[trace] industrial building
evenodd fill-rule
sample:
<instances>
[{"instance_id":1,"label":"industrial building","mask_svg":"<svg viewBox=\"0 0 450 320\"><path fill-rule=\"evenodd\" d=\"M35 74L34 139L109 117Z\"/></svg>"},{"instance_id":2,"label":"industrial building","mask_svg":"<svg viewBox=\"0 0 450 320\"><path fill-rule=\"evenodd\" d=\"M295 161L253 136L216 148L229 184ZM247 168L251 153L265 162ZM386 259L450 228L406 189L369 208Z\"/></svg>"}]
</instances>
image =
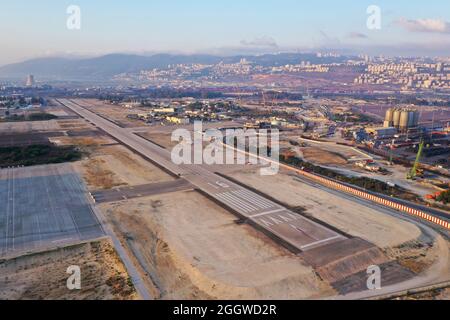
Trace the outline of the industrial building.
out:
<instances>
[{"instance_id":1,"label":"industrial building","mask_svg":"<svg viewBox=\"0 0 450 320\"><path fill-rule=\"evenodd\" d=\"M376 139L382 139L391 138L395 136L398 132L398 130L394 127L386 127L382 128L366 128L365 130L367 134L371 135Z\"/></svg>"}]
</instances>

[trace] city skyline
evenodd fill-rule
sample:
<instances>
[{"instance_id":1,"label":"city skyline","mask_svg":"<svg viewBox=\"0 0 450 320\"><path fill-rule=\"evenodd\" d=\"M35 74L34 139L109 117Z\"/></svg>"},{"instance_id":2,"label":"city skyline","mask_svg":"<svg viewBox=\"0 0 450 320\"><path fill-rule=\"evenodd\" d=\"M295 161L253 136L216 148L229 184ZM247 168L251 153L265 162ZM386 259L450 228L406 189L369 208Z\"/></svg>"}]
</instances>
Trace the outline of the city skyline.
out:
<instances>
[{"instance_id":1,"label":"city skyline","mask_svg":"<svg viewBox=\"0 0 450 320\"><path fill-rule=\"evenodd\" d=\"M132 6L117 3L78 1L61 1L56 4L49 0L32 3L19 0L12 3L0 2L0 27L6 31L3 39L7 44L0 55L0 66L37 57L78 55L93 56L119 52L143 54L164 52L173 53L204 53L222 55L271 53L289 51L335 50L345 53L361 53L393 55L427 55L434 56L445 55L450 46L450 13L450 4L438 1L433 6L422 3L411 3L403 0L392 3L385 1L343 1L340 7L332 6L331 0L317 3L303 3L291 0L279 1L266 0L256 4L252 1L217 1L213 3L205 1L180 1L141 3ZM381 8L381 30L371 30L367 28L367 9L371 4ZM69 16L67 9L72 4L81 8L81 30L68 30L66 22Z\"/></svg>"}]
</instances>

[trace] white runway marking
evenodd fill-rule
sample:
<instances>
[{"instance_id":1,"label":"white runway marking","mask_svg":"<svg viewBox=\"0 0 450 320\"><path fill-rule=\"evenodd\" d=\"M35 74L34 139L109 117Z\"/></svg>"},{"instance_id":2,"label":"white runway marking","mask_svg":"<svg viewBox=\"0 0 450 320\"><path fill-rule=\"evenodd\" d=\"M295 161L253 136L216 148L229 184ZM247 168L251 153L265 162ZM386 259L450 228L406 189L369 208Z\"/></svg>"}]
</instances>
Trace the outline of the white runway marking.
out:
<instances>
[{"instance_id":1,"label":"white runway marking","mask_svg":"<svg viewBox=\"0 0 450 320\"><path fill-rule=\"evenodd\" d=\"M229 193L224 193L220 194L217 194L216 197L220 200L224 202L232 207L241 211L244 213L248 213L256 210L256 208L251 205L244 202L240 199L233 196Z\"/></svg>"},{"instance_id":2,"label":"white runway marking","mask_svg":"<svg viewBox=\"0 0 450 320\"><path fill-rule=\"evenodd\" d=\"M226 193L225 196L226 197L237 203L241 204L240 205L249 209L249 212L258 210L257 209L257 207L256 207L250 203L246 201L241 199L241 198L236 197L230 193Z\"/></svg>"},{"instance_id":3,"label":"white runway marking","mask_svg":"<svg viewBox=\"0 0 450 320\"><path fill-rule=\"evenodd\" d=\"M250 217L250 218L254 218L262 216L271 214L280 212L285 211L287 210L285 209L276 209L278 210L274 210L258 214L251 216Z\"/></svg>"},{"instance_id":4,"label":"white runway marking","mask_svg":"<svg viewBox=\"0 0 450 320\"><path fill-rule=\"evenodd\" d=\"M268 201L253 194L245 192L245 190L237 190L239 191L234 191L233 194L257 206L262 209L267 209L273 207L274 207L274 205Z\"/></svg>"},{"instance_id":5,"label":"white runway marking","mask_svg":"<svg viewBox=\"0 0 450 320\"><path fill-rule=\"evenodd\" d=\"M334 240L342 237L339 235L337 236L336 236L325 239L311 243L307 245L301 246L300 249L303 250L310 247L323 243L329 241Z\"/></svg>"}]
</instances>

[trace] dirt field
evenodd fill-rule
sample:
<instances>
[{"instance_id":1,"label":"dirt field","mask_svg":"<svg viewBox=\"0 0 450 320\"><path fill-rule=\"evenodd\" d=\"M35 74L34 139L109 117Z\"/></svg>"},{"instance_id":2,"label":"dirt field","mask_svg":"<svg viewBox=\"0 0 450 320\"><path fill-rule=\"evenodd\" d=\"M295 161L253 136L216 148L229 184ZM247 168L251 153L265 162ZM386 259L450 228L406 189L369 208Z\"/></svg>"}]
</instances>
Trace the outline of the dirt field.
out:
<instances>
[{"instance_id":1,"label":"dirt field","mask_svg":"<svg viewBox=\"0 0 450 320\"><path fill-rule=\"evenodd\" d=\"M153 131L143 132L145 133L140 133L141 136L159 145L169 150L176 146L179 142L172 142L171 139L172 134L169 132L159 131L151 130Z\"/></svg>"},{"instance_id":2,"label":"dirt field","mask_svg":"<svg viewBox=\"0 0 450 320\"><path fill-rule=\"evenodd\" d=\"M335 291L316 276L311 267L306 265L299 257L293 255L247 225L236 225L234 216L194 191L150 197L120 203L100 205L114 229L121 237L123 242L132 253L143 274L147 274L147 285L153 288L154 294L161 299L202 299L207 298L230 299L296 299L317 297L323 295L332 295Z\"/></svg>"},{"instance_id":3,"label":"dirt field","mask_svg":"<svg viewBox=\"0 0 450 320\"><path fill-rule=\"evenodd\" d=\"M62 130L81 131L88 130L92 130L95 128L83 119L74 119L72 120L56 120L59 126Z\"/></svg>"},{"instance_id":4,"label":"dirt field","mask_svg":"<svg viewBox=\"0 0 450 320\"><path fill-rule=\"evenodd\" d=\"M125 300L136 299L137 296L126 271L108 239L97 242L93 242L35 254L27 255L7 260L0 260L0 300L42 300ZM66 272L68 267L74 265L81 266L81 290L68 291L66 283L69 276Z\"/></svg>"},{"instance_id":5,"label":"dirt field","mask_svg":"<svg viewBox=\"0 0 450 320\"><path fill-rule=\"evenodd\" d=\"M399 300L450 300L450 288L446 288L446 289L430 291L425 293L418 294L412 295L398 299Z\"/></svg>"},{"instance_id":6,"label":"dirt field","mask_svg":"<svg viewBox=\"0 0 450 320\"><path fill-rule=\"evenodd\" d=\"M340 154L313 147L308 147L306 148L300 148L306 160L316 164L323 165L343 165L347 164L347 160L342 156Z\"/></svg>"},{"instance_id":7,"label":"dirt field","mask_svg":"<svg viewBox=\"0 0 450 320\"><path fill-rule=\"evenodd\" d=\"M84 147L92 147L99 146L107 144L111 144L115 142L113 140L109 138L104 136L96 137L73 137L63 136L61 137L56 137L48 139L51 141L51 142L61 146L70 146L74 145Z\"/></svg>"},{"instance_id":8,"label":"dirt field","mask_svg":"<svg viewBox=\"0 0 450 320\"><path fill-rule=\"evenodd\" d=\"M14 122L0 123L0 133L9 133L7 134L16 133L28 133L35 132L58 131L63 129L57 120L52 120L48 121L36 121L18 122Z\"/></svg>"},{"instance_id":9,"label":"dirt field","mask_svg":"<svg viewBox=\"0 0 450 320\"><path fill-rule=\"evenodd\" d=\"M85 180L90 190L102 190L109 189L121 186L130 186L146 184L172 180L173 178L155 166L151 164L122 146L117 145L104 147L94 148L89 159L74 164Z\"/></svg>"},{"instance_id":10,"label":"dirt field","mask_svg":"<svg viewBox=\"0 0 450 320\"><path fill-rule=\"evenodd\" d=\"M378 212L361 204L343 198L322 190L294 180L294 178L282 173L275 176L261 176L253 170L248 170L242 172L231 174L232 177L262 192L267 194L292 207L301 207L306 209L306 213L339 229L354 236L359 237L375 244L381 248L394 247L416 239L420 236L420 230L411 224Z\"/></svg>"},{"instance_id":11,"label":"dirt field","mask_svg":"<svg viewBox=\"0 0 450 320\"><path fill-rule=\"evenodd\" d=\"M115 187L127 185L125 181L121 180L114 172L110 170L107 162L107 158L94 157L82 162L81 169L83 173L83 177L87 184L89 189L99 190L106 190L111 189Z\"/></svg>"},{"instance_id":12,"label":"dirt field","mask_svg":"<svg viewBox=\"0 0 450 320\"><path fill-rule=\"evenodd\" d=\"M401 265L418 274L424 272L438 257L439 251L437 247L432 243L425 243L417 241L411 241L396 247L385 250L386 254L390 257L396 259Z\"/></svg>"},{"instance_id":13,"label":"dirt field","mask_svg":"<svg viewBox=\"0 0 450 320\"><path fill-rule=\"evenodd\" d=\"M127 115L132 114L144 114L149 112L149 110L142 108L138 108L128 109L117 105L113 105L107 104L95 99L81 99L76 102L82 105L88 109L115 121L123 127L146 127L147 125L142 121L128 118Z\"/></svg>"}]
</instances>

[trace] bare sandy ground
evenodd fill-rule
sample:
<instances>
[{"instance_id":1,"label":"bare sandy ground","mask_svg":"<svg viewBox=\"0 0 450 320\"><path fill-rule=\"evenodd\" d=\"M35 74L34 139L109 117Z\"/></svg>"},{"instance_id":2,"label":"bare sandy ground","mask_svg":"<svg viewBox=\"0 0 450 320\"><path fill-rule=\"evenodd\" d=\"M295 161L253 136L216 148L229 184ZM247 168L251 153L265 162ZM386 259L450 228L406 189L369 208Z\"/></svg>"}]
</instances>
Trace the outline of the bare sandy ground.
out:
<instances>
[{"instance_id":1,"label":"bare sandy ground","mask_svg":"<svg viewBox=\"0 0 450 320\"><path fill-rule=\"evenodd\" d=\"M149 131L142 133L141 132L141 136L165 148L169 150L170 150L178 144L178 142L173 142L171 141L172 135L172 133L163 131L159 131L151 130L153 131Z\"/></svg>"},{"instance_id":2,"label":"bare sandy ground","mask_svg":"<svg viewBox=\"0 0 450 320\"><path fill-rule=\"evenodd\" d=\"M108 163L112 170L130 185L136 185L153 183L173 180L173 177L163 171L139 156L122 146L113 146L101 148L99 152L102 154L114 157Z\"/></svg>"},{"instance_id":3,"label":"bare sandy ground","mask_svg":"<svg viewBox=\"0 0 450 320\"><path fill-rule=\"evenodd\" d=\"M323 165L343 165L347 164L347 160L344 157L337 153L332 152L315 147L309 147L305 148L300 148L306 160L316 164Z\"/></svg>"},{"instance_id":4,"label":"bare sandy ground","mask_svg":"<svg viewBox=\"0 0 450 320\"><path fill-rule=\"evenodd\" d=\"M232 177L262 192L267 194L292 207L302 207L306 209L306 213L335 227L349 234L359 237L375 244L381 248L392 247L417 239L420 235L420 230L414 225L376 211L361 204L348 200L297 181L286 174L282 173L272 176L261 176L254 169L231 174Z\"/></svg>"},{"instance_id":5,"label":"bare sandy ground","mask_svg":"<svg viewBox=\"0 0 450 320\"><path fill-rule=\"evenodd\" d=\"M103 204L99 207L105 212L116 233L117 233L146 278L147 283L156 297L163 299L203 299L210 298L233 299L288 299L309 298L332 294L334 290L316 276L312 268L296 257L247 225L236 225L234 216L196 192L188 192L130 200L114 204ZM93 155L90 159L75 164L83 174L91 189L105 187L104 181L96 184L101 176L107 176L106 184L135 185L168 180L172 178L143 159L120 146L95 148Z\"/></svg>"},{"instance_id":6,"label":"bare sandy ground","mask_svg":"<svg viewBox=\"0 0 450 320\"><path fill-rule=\"evenodd\" d=\"M55 120L58 124L61 129L64 130L80 131L83 130L91 130L95 129L93 126L86 121L82 119L73 119L69 120Z\"/></svg>"},{"instance_id":7,"label":"bare sandy ground","mask_svg":"<svg viewBox=\"0 0 450 320\"><path fill-rule=\"evenodd\" d=\"M123 265L108 239L94 242L67 247L50 251L22 256L6 260L0 260L0 300L45 300L128 300L138 298ZM66 273L68 266L77 265L81 270L81 290L68 291L67 280L70 275Z\"/></svg>"},{"instance_id":8,"label":"bare sandy ground","mask_svg":"<svg viewBox=\"0 0 450 320\"><path fill-rule=\"evenodd\" d=\"M61 137L55 137L49 138L49 141L56 144L56 145L63 146L71 146L76 145L74 146L89 147L93 147L107 144L111 144L115 143L115 141L105 136L95 137L75 137L63 136Z\"/></svg>"},{"instance_id":9,"label":"bare sandy ground","mask_svg":"<svg viewBox=\"0 0 450 320\"><path fill-rule=\"evenodd\" d=\"M287 299L315 298L334 295L335 291L317 276L313 269L304 262L247 225L237 225L234 216L196 192L181 192L173 194L156 196L99 205L143 276L153 295L160 299ZM234 172L232 176L294 207L300 206L305 208L309 214L355 236L361 237L385 249L391 249L390 256L401 259L406 266L419 272L426 269L435 254L432 246L421 251L415 247L414 241L421 235L420 230L413 225L353 202L295 181L287 175L282 174L274 177L261 177L254 168L241 172ZM89 176L102 176L102 172L110 176L113 182L119 185L136 185L171 180L170 176L122 146L96 147L88 161L98 161L94 165L99 172L86 175L86 162L80 162L76 164L90 185L90 190L103 187L89 182ZM152 132L153 138L165 145L170 138L167 134L161 136ZM409 263L413 257L425 253L426 258L414 264Z\"/></svg>"},{"instance_id":10,"label":"bare sandy ground","mask_svg":"<svg viewBox=\"0 0 450 320\"><path fill-rule=\"evenodd\" d=\"M117 122L121 125L125 127L146 127L147 125L142 121L128 118L127 116L130 114L142 114L149 113L149 110L144 108L137 108L129 109L116 105L111 105L95 99L84 99L75 101L79 103L88 109L97 113L101 115L106 116L110 119L112 119Z\"/></svg>"},{"instance_id":11,"label":"bare sandy ground","mask_svg":"<svg viewBox=\"0 0 450 320\"><path fill-rule=\"evenodd\" d=\"M172 177L139 156L133 153L124 147L119 146L113 146L94 148L89 159L73 164L84 178L90 190L109 189L122 186L129 186L140 185L172 180Z\"/></svg>"},{"instance_id":12,"label":"bare sandy ground","mask_svg":"<svg viewBox=\"0 0 450 320\"><path fill-rule=\"evenodd\" d=\"M104 204L100 206L128 248L132 251L143 272L147 274L156 291L161 299L186 299L207 298L230 299L293 299L310 298L331 294L335 291L318 278L311 267L249 226L236 224L234 216L196 192L184 192L144 198L113 204Z\"/></svg>"},{"instance_id":13,"label":"bare sandy ground","mask_svg":"<svg viewBox=\"0 0 450 320\"><path fill-rule=\"evenodd\" d=\"M112 158L111 156L103 156L101 157L92 157L87 160L81 161L83 162L74 163L74 167L81 173L86 183L89 190L108 190L117 187L129 185L115 173L112 171L108 163Z\"/></svg>"},{"instance_id":14,"label":"bare sandy ground","mask_svg":"<svg viewBox=\"0 0 450 320\"><path fill-rule=\"evenodd\" d=\"M447 289L435 290L423 293L412 295L393 300L450 300L450 288L445 288Z\"/></svg>"}]
</instances>

